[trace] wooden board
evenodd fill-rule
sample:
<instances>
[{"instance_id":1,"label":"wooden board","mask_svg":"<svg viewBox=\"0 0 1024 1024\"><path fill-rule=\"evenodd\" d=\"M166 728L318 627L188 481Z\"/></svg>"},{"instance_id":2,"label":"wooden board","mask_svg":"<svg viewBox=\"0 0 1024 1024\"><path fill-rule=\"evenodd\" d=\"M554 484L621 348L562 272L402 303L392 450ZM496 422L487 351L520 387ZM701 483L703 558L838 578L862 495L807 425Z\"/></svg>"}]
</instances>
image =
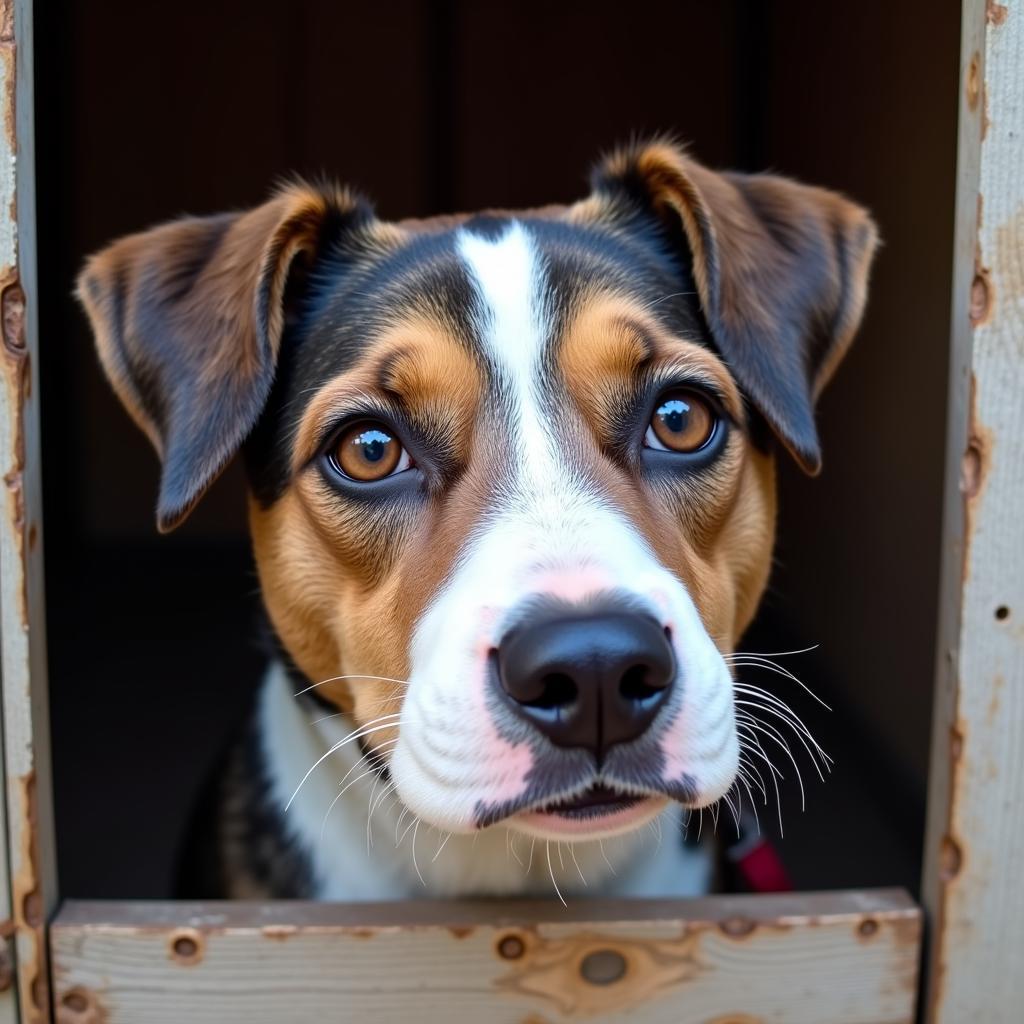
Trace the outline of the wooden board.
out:
<instances>
[{"instance_id":1,"label":"wooden board","mask_svg":"<svg viewBox=\"0 0 1024 1024\"><path fill-rule=\"evenodd\" d=\"M3 951L11 959L0 973L0 1021L42 1022L50 1019L44 921L56 898L52 818L49 783L47 698L42 559L40 453L39 447L37 310L36 305L31 0L0 0L0 124L0 378L0 472L3 513L0 517L0 637L2 641L2 737L6 824L1 935L14 944Z\"/></svg>"},{"instance_id":2,"label":"wooden board","mask_svg":"<svg viewBox=\"0 0 1024 1024\"><path fill-rule=\"evenodd\" d=\"M933 924L928 983L928 1020L945 1024L1018 1022L1024 1015L1024 974L1019 967L1024 941L1024 890L1015 875L1024 858L1024 601L1024 127L1024 3L966 0L964 7L958 186L943 586L944 611L937 686L923 896Z\"/></svg>"},{"instance_id":3,"label":"wooden board","mask_svg":"<svg viewBox=\"0 0 1024 1024\"><path fill-rule=\"evenodd\" d=\"M897 889L801 895L720 897L689 901L579 902L568 908L546 903L407 903L360 905L297 903L67 903L50 929L57 1024L182 1024L296 1024L348 1020L541 1024L580 1019L681 1024L754 1024L776 1020L788 1024L894 1024L913 1020L921 917L910 897Z\"/></svg>"}]
</instances>

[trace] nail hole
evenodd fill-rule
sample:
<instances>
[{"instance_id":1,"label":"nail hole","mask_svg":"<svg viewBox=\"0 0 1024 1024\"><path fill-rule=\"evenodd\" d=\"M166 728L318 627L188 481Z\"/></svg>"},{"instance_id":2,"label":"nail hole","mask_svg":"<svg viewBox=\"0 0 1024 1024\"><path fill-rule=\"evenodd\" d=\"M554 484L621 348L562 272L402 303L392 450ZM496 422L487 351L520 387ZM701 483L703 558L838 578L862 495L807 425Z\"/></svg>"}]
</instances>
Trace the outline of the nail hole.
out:
<instances>
[{"instance_id":1,"label":"nail hole","mask_svg":"<svg viewBox=\"0 0 1024 1024\"><path fill-rule=\"evenodd\" d=\"M612 984L618 981L625 975L627 967L625 957L619 952L609 949L595 951L587 955L580 964L580 971L582 978L591 984L603 986Z\"/></svg>"},{"instance_id":2,"label":"nail hole","mask_svg":"<svg viewBox=\"0 0 1024 1024\"><path fill-rule=\"evenodd\" d=\"M192 928L181 928L172 933L168 940L168 948L172 959L185 966L196 964L202 959L204 942L201 933Z\"/></svg>"},{"instance_id":3,"label":"nail hole","mask_svg":"<svg viewBox=\"0 0 1024 1024\"><path fill-rule=\"evenodd\" d=\"M89 1002L85 995L79 991L71 991L64 995L62 999L62 1003L64 1007L76 1014L82 1014L89 1008Z\"/></svg>"},{"instance_id":4,"label":"nail hole","mask_svg":"<svg viewBox=\"0 0 1024 1024\"><path fill-rule=\"evenodd\" d=\"M735 938L742 938L752 933L756 927L756 923L752 920L740 917L734 917L725 920L720 923L720 928L728 935Z\"/></svg>"},{"instance_id":5,"label":"nail hole","mask_svg":"<svg viewBox=\"0 0 1024 1024\"><path fill-rule=\"evenodd\" d=\"M995 618L1000 621L1006 620L1010 614L1010 610L1008 606L1003 605L996 607L995 614Z\"/></svg>"},{"instance_id":6,"label":"nail hole","mask_svg":"<svg viewBox=\"0 0 1024 1024\"><path fill-rule=\"evenodd\" d=\"M498 943L497 949L500 956L505 959L509 960L513 960L521 958L525 951L525 944L519 936L515 935L505 935Z\"/></svg>"},{"instance_id":7,"label":"nail hole","mask_svg":"<svg viewBox=\"0 0 1024 1024\"><path fill-rule=\"evenodd\" d=\"M874 935L878 930L879 926L877 921L872 918L866 918L860 922L858 928L859 934L863 937L868 938Z\"/></svg>"}]
</instances>

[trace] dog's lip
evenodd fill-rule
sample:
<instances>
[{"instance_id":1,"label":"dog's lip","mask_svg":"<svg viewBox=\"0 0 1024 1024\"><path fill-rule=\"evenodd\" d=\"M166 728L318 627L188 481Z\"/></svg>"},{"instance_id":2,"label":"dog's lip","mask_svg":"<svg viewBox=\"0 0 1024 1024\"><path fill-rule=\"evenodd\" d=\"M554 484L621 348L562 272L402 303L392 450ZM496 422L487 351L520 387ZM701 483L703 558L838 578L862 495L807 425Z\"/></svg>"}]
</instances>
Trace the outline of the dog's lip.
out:
<instances>
[{"instance_id":1,"label":"dog's lip","mask_svg":"<svg viewBox=\"0 0 1024 1024\"><path fill-rule=\"evenodd\" d=\"M670 798L653 793L630 794L619 791L593 792L604 787L592 787L579 796L556 801L513 815L511 820L517 829L540 838L585 839L606 838L631 832L658 813Z\"/></svg>"},{"instance_id":2,"label":"dog's lip","mask_svg":"<svg viewBox=\"0 0 1024 1024\"><path fill-rule=\"evenodd\" d=\"M604 816L635 805L644 799L644 795L622 791L598 782L581 793L572 796L558 799L535 809L534 814L555 816L580 819Z\"/></svg>"}]
</instances>

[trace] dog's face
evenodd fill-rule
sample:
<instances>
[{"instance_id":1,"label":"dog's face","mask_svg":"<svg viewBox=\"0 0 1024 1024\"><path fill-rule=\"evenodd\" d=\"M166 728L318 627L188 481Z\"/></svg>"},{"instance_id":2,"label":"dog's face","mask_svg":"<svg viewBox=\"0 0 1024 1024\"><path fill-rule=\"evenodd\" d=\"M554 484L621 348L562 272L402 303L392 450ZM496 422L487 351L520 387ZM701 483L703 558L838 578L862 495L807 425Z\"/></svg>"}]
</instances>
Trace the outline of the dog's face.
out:
<instances>
[{"instance_id":1,"label":"dog's face","mask_svg":"<svg viewBox=\"0 0 1024 1024\"><path fill-rule=\"evenodd\" d=\"M778 179L714 175L664 144L619 153L597 171L592 196L564 209L386 225L350 195L296 186L249 214L183 221L123 240L92 259L79 282L108 375L165 460L158 518L165 529L179 522L234 453L244 446L251 487L251 526L265 602L281 642L320 694L352 713L365 746L378 749L411 813L446 830L469 831L499 822L544 838L604 837L641 827L671 799L694 808L716 801L735 781L739 755L728 654L753 614L767 579L775 525L773 446L777 438L811 472L819 464L812 403L851 339L861 315L875 231L863 210L833 194Z\"/></svg>"}]
</instances>

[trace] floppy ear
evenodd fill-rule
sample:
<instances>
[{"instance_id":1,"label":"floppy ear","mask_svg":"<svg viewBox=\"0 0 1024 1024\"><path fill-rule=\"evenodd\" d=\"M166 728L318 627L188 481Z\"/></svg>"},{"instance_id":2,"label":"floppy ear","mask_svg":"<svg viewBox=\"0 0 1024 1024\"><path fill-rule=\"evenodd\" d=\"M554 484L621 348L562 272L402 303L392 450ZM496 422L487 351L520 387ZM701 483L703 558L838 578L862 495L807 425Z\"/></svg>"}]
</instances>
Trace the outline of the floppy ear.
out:
<instances>
[{"instance_id":1,"label":"floppy ear","mask_svg":"<svg viewBox=\"0 0 1024 1024\"><path fill-rule=\"evenodd\" d=\"M814 403L849 346L863 314L869 268L877 245L877 231L867 211L836 193L770 175L718 174L689 159L678 146L656 141L615 153L597 168L591 181L606 215L620 219L635 218L639 208L656 215L672 238L682 232L692 258L693 274L706 320L716 345L754 405L804 469L813 475L820 470L821 454L813 413Z\"/></svg>"},{"instance_id":2,"label":"floppy ear","mask_svg":"<svg viewBox=\"0 0 1024 1024\"><path fill-rule=\"evenodd\" d=\"M299 258L308 263L346 226L371 218L369 210L344 190L295 184L284 189L268 202L246 213L183 219L120 239L88 260L77 281L77 295L88 313L105 373L130 414L154 445L163 463L157 514L158 529L168 532L180 523L237 451L261 414L272 384L284 321L285 290L290 270Z\"/></svg>"}]
</instances>

